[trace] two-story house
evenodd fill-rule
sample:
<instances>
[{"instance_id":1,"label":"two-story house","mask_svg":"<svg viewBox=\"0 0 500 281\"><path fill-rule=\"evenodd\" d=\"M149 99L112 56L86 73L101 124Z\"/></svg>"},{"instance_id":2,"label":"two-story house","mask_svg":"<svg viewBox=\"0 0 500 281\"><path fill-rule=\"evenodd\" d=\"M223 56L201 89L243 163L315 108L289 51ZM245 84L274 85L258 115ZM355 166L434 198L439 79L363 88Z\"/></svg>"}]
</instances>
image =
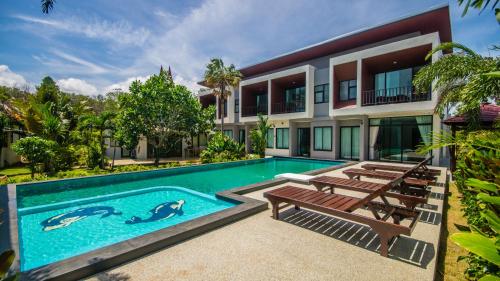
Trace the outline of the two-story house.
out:
<instances>
[{"instance_id":1,"label":"two-story house","mask_svg":"<svg viewBox=\"0 0 500 281\"><path fill-rule=\"evenodd\" d=\"M268 132L266 155L311 157L315 158L409 162L416 162L426 157L415 152L418 144L432 142L430 132L440 132L443 128L440 115L433 113L438 97L434 91L416 92L412 84L413 78L420 68L438 59L441 53L434 54L431 59L425 60L426 55L442 42L451 42L451 28L448 4L382 24L349 33L239 69L244 77L225 104L221 105L209 89L200 90L199 98L203 105L217 105L217 123L224 117L225 134L243 143L250 149L248 133L256 125L258 113L267 115L274 128ZM432 152L434 165L442 164L447 156L445 150L436 149ZM226 114L222 117L219 112L224 105Z\"/></svg>"}]
</instances>

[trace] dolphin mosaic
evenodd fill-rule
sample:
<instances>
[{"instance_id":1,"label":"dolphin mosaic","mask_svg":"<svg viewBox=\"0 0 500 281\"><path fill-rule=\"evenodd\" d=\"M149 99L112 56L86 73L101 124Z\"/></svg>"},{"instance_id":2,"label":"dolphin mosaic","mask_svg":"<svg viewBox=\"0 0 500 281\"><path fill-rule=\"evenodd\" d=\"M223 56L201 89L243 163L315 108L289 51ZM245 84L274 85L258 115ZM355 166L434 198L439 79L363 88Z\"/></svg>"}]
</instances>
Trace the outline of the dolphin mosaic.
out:
<instances>
[{"instance_id":1,"label":"dolphin mosaic","mask_svg":"<svg viewBox=\"0 0 500 281\"><path fill-rule=\"evenodd\" d=\"M101 215L101 219L113 215L120 215L123 213L115 211L114 207L102 206L95 206L91 207L82 208L52 217L41 222L44 231L49 231L69 226L71 224L91 216Z\"/></svg>"},{"instance_id":2,"label":"dolphin mosaic","mask_svg":"<svg viewBox=\"0 0 500 281\"><path fill-rule=\"evenodd\" d=\"M167 219L172 217L176 215L180 216L184 214L182 208L185 202L184 200L179 200L177 201L169 202L158 205L149 212L153 215L146 219L142 219L139 217L134 216L129 220L124 223L129 224L144 223L158 221Z\"/></svg>"}]
</instances>

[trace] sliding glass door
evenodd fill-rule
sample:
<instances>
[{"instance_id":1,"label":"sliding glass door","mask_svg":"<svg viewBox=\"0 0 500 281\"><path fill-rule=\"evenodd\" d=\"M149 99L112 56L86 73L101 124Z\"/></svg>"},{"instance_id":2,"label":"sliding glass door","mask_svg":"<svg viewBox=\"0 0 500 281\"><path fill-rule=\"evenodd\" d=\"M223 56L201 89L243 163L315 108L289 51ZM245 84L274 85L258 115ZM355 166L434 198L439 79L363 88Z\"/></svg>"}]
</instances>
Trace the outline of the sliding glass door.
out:
<instances>
[{"instance_id":1,"label":"sliding glass door","mask_svg":"<svg viewBox=\"0 0 500 281\"><path fill-rule=\"evenodd\" d=\"M370 119L369 152L369 156L370 160L374 160L400 162L418 162L423 160L430 155L421 155L416 152L418 145L423 144L430 144L431 140L430 134L432 129L432 116L414 116L410 117L401 117Z\"/></svg>"},{"instance_id":2,"label":"sliding glass door","mask_svg":"<svg viewBox=\"0 0 500 281\"><path fill-rule=\"evenodd\" d=\"M360 142L359 138L360 138L359 134L360 128L359 126L351 126L347 127L340 127L340 158L345 159L355 160L359 160Z\"/></svg>"}]
</instances>

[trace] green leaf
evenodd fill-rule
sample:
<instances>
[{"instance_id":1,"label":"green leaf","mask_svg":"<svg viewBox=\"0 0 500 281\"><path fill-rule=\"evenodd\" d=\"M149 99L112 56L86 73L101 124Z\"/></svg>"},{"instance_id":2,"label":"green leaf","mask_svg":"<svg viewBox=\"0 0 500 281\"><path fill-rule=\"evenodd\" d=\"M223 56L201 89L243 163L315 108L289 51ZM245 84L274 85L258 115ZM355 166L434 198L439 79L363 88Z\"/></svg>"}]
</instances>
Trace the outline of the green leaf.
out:
<instances>
[{"instance_id":1,"label":"green leaf","mask_svg":"<svg viewBox=\"0 0 500 281\"><path fill-rule=\"evenodd\" d=\"M491 72L483 74L481 75L484 76L498 78L500 78L500 71L495 71Z\"/></svg>"},{"instance_id":2,"label":"green leaf","mask_svg":"<svg viewBox=\"0 0 500 281\"><path fill-rule=\"evenodd\" d=\"M492 275L486 275L484 276L477 281L499 281L500 279L499 277Z\"/></svg>"},{"instance_id":3,"label":"green leaf","mask_svg":"<svg viewBox=\"0 0 500 281\"><path fill-rule=\"evenodd\" d=\"M10 267L14 261L15 256L15 252L12 250L8 250L0 254L0 277L5 277Z\"/></svg>"},{"instance_id":4,"label":"green leaf","mask_svg":"<svg viewBox=\"0 0 500 281\"><path fill-rule=\"evenodd\" d=\"M489 194L483 193L479 193L476 198L484 202L500 206L500 197L498 196L490 196Z\"/></svg>"},{"instance_id":5,"label":"green leaf","mask_svg":"<svg viewBox=\"0 0 500 281\"><path fill-rule=\"evenodd\" d=\"M479 234L473 233L456 233L451 235L451 240L461 247L481 257L498 266L500 266L500 256L495 245L495 240L487 238Z\"/></svg>"},{"instance_id":6,"label":"green leaf","mask_svg":"<svg viewBox=\"0 0 500 281\"><path fill-rule=\"evenodd\" d=\"M499 189L499 188L496 184L481 180L473 178L470 178L465 181L465 184L471 187L473 187L480 190L477 191L486 191L494 193L498 193Z\"/></svg>"},{"instance_id":7,"label":"green leaf","mask_svg":"<svg viewBox=\"0 0 500 281\"><path fill-rule=\"evenodd\" d=\"M497 233L500 233L500 219L496 214L496 213L488 209L487 209L482 212L481 213L481 217L485 218L488 221L489 225L490 228Z\"/></svg>"},{"instance_id":8,"label":"green leaf","mask_svg":"<svg viewBox=\"0 0 500 281\"><path fill-rule=\"evenodd\" d=\"M471 232L471 230L469 226L457 224L456 223L454 224L456 228L460 231L465 232Z\"/></svg>"}]
</instances>

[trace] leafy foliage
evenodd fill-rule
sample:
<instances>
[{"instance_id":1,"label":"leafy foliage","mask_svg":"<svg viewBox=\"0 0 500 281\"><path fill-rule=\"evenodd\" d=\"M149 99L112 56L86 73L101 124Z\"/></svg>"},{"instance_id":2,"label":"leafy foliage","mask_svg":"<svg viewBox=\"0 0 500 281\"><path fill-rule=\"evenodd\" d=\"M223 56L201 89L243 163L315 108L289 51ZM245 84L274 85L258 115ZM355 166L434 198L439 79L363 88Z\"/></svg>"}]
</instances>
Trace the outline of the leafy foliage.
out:
<instances>
[{"instance_id":1,"label":"leafy foliage","mask_svg":"<svg viewBox=\"0 0 500 281\"><path fill-rule=\"evenodd\" d=\"M238 86L241 79L242 75L236 68L233 64L226 66L223 61L219 58L212 58L210 62L206 67L205 75L204 76L207 86L213 89L213 93L219 100L219 104L223 105L231 93L231 88ZM221 118L221 132L223 132L224 122L224 118ZM221 116L224 116L224 106L221 106Z\"/></svg>"},{"instance_id":2,"label":"leafy foliage","mask_svg":"<svg viewBox=\"0 0 500 281\"><path fill-rule=\"evenodd\" d=\"M272 128L272 126L268 124L268 117L265 117L261 114L258 115L258 120L257 127L250 132L250 135L253 153L254 153L258 154L261 158L265 156L265 151L267 144L267 139L268 129Z\"/></svg>"},{"instance_id":3,"label":"leafy foliage","mask_svg":"<svg viewBox=\"0 0 500 281\"><path fill-rule=\"evenodd\" d=\"M28 161L28 166L31 172L31 176L33 179L36 169L39 164L45 163L55 155L53 150L56 145L56 143L52 141L43 139L39 137L27 137L16 141L12 146L14 152L24 158Z\"/></svg>"},{"instance_id":4,"label":"leafy foliage","mask_svg":"<svg viewBox=\"0 0 500 281\"><path fill-rule=\"evenodd\" d=\"M428 59L435 53L445 50L457 49L461 52L445 55L435 62L422 68L417 74L413 82L417 92L429 89L433 84L433 88L439 95L439 99L436 108L436 112L443 113L446 108L451 105L457 105L458 114L465 114L468 116L471 126L477 128L479 123L479 108L480 104L491 99L498 99L500 96L500 80L493 76L487 74L500 70L500 58L482 57L470 49L460 44L448 42L450 43L444 43L432 50L426 59Z\"/></svg>"},{"instance_id":5,"label":"leafy foliage","mask_svg":"<svg viewBox=\"0 0 500 281\"><path fill-rule=\"evenodd\" d=\"M500 8L496 8L500 2L499 0L493 0L495 1L487 0L458 0L459 5L461 6L465 3L464 8L462 15L462 17L466 15L468 12L469 8L479 9L481 13L482 12L488 7L490 3L492 3L491 10L494 10L497 21L500 23Z\"/></svg>"},{"instance_id":6,"label":"leafy foliage","mask_svg":"<svg viewBox=\"0 0 500 281\"><path fill-rule=\"evenodd\" d=\"M200 156L202 163L211 163L232 161L239 160L243 158L245 153L244 145L240 144L227 136L219 132L217 132L209 141L206 149L202 151Z\"/></svg>"},{"instance_id":7,"label":"leafy foliage","mask_svg":"<svg viewBox=\"0 0 500 281\"><path fill-rule=\"evenodd\" d=\"M9 269L12 265L14 261L15 257L15 252L12 250L8 250L0 254L0 280L3 281L11 281L18 280L18 274L10 275L12 276L7 276Z\"/></svg>"}]
</instances>

